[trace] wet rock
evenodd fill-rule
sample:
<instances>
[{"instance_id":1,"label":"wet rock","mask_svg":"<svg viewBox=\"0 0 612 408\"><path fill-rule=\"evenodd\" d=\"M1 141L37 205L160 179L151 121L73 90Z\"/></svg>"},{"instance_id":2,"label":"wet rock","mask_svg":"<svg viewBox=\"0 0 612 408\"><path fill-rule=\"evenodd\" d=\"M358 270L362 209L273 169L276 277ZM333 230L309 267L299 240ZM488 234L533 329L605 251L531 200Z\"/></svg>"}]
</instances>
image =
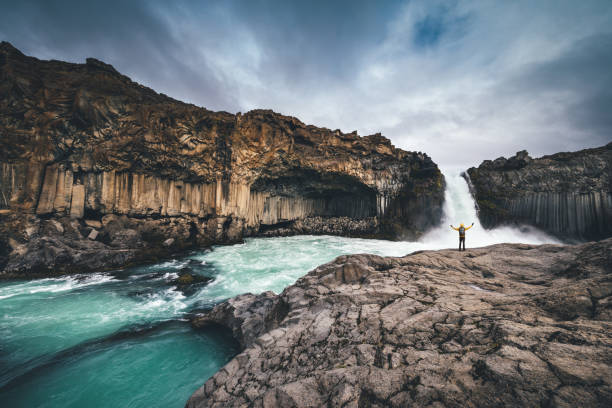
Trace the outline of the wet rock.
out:
<instances>
[{"instance_id":1,"label":"wet rock","mask_svg":"<svg viewBox=\"0 0 612 408\"><path fill-rule=\"evenodd\" d=\"M175 239L173 238L167 238L163 243L164 246L169 247L173 245L175 241Z\"/></svg>"},{"instance_id":2,"label":"wet rock","mask_svg":"<svg viewBox=\"0 0 612 408\"><path fill-rule=\"evenodd\" d=\"M259 336L271 328L275 328L278 320L282 319L284 312L284 306L273 292L268 291L256 296L251 294L240 295L225 302L216 307L210 312L203 316L199 316L192 320L192 325L197 328L205 327L212 324L220 324L229 328L232 332L235 338L243 348L249 345Z\"/></svg>"},{"instance_id":3,"label":"wet rock","mask_svg":"<svg viewBox=\"0 0 612 408\"><path fill-rule=\"evenodd\" d=\"M326 217L316 216L314 217L309 217L293 222L288 222L267 226L263 226L257 231L256 235L261 236L287 236L301 234L336 235L345 236L368 237L380 237L379 231L380 223L378 217L370 217L359 219L353 219L349 217Z\"/></svg>"},{"instance_id":4,"label":"wet rock","mask_svg":"<svg viewBox=\"0 0 612 408\"><path fill-rule=\"evenodd\" d=\"M184 286L198 284L205 284L213 280L213 278L192 273L181 273L178 278L172 281L174 283L180 286Z\"/></svg>"},{"instance_id":5,"label":"wet rock","mask_svg":"<svg viewBox=\"0 0 612 408\"><path fill-rule=\"evenodd\" d=\"M129 249L112 249L97 241L86 239L74 241L65 239L65 237L44 236L31 240L18 251L13 251L4 268L2 277L9 278L22 278L52 276L68 273L105 270L115 268L137 259L136 251Z\"/></svg>"},{"instance_id":6,"label":"wet rock","mask_svg":"<svg viewBox=\"0 0 612 408\"><path fill-rule=\"evenodd\" d=\"M8 238L8 246L11 250L13 252L19 255L23 255L27 250L26 245L20 243L16 240L12 238Z\"/></svg>"},{"instance_id":7,"label":"wet rock","mask_svg":"<svg viewBox=\"0 0 612 408\"><path fill-rule=\"evenodd\" d=\"M35 235L38 229L36 226L30 226L25 229L25 233L27 237L31 237Z\"/></svg>"},{"instance_id":8,"label":"wet rock","mask_svg":"<svg viewBox=\"0 0 612 408\"><path fill-rule=\"evenodd\" d=\"M142 246L142 242L140 234L136 230L132 229L125 229L116 232L110 236L112 240L110 246L117 247L138 248Z\"/></svg>"},{"instance_id":9,"label":"wet rock","mask_svg":"<svg viewBox=\"0 0 612 408\"><path fill-rule=\"evenodd\" d=\"M193 295L198 290L202 287L214 280L212 277L202 275L194 272L189 268L183 268L179 273L178 278L172 280L169 284L175 285L177 289L181 291L184 295L189 296Z\"/></svg>"},{"instance_id":10,"label":"wet rock","mask_svg":"<svg viewBox=\"0 0 612 408\"><path fill-rule=\"evenodd\" d=\"M133 219L126 217L112 215L103 219L102 226L94 240L87 238L93 230L84 223L68 216L55 219L53 224L47 220L41 222L36 216L24 217L22 213L10 216L0 223L0 242L8 242L9 238L15 241L19 246L19 251L12 249L7 245L8 252L2 252L2 267L8 267L0 272L0 278L53 275L64 273L112 269L122 266L126 263L154 262L169 255L170 251L175 251L211 243L206 238L206 231L201 231L196 235L192 235L191 230L192 220L179 218L173 223L169 223L164 220ZM168 235L176 237L171 247L164 246L163 242ZM53 247L46 250L41 248L41 242L50 242ZM100 263L103 255L107 256L108 264ZM25 232L34 228L37 232L30 236ZM55 225L61 225L64 232L60 234ZM91 251L96 251L96 256L91 260ZM61 252L52 248L64 248ZM27 253L26 260L20 257ZM29 272L28 267L35 268Z\"/></svg>"},{"instance_id":11,"label":"wet rock","mask_svg":"<svg viewBox=\"0 0 612 408\"><path fill-rule=\"evenodd\" d=\"M400 258L387 258L371 255L343 256L312 271L278 295L270 292L237 296L192 319L195 326L220 324L230 328L243 350L198 390L187 403L188 407L261 406L274 407L297 406L378 406L382 407L429 406L500 406L610 406L612 402L612 322L609 307L612 297L612 238L604 241L574 246L503 244L460 252L448 250L419 252ZM492 270L492 276L482 277L482 270Z\"/></svg>"},{"instance_id":12,"label":"wet rock","mask_svg":"<svg viewBox=\"0 0 612 408\"><path fill-rule=\"evenodd\" d=\"M97 230L93 229L92 229L90 233L88 235L88 239L92 240L96 240L97 236L98 238L99 232Z\"/></svg>"}]
</instances>

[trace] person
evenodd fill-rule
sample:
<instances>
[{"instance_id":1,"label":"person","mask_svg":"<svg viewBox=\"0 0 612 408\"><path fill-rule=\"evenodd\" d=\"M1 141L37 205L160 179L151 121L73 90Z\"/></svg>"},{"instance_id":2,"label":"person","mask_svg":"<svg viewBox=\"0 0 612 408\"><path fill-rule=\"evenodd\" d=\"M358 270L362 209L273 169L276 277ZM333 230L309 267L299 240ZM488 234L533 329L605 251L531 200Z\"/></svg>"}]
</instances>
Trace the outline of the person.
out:
<instances>
[{"instance_id":1,"label":"person","mask_svg":"<svg viewBox=\"0 0 612 408\"><path fill-rule=\"evenodd\" d=\"M474 226L473 222L470 227L465 227L463 223L460 223L460 227L456 228L452 225L450 225L452 229L453 229L459 232L459 251L461 251L462 250L462 246L463 244L463 251L465 251L465 231L466 231Z\"/></svg>"}]
</instances>

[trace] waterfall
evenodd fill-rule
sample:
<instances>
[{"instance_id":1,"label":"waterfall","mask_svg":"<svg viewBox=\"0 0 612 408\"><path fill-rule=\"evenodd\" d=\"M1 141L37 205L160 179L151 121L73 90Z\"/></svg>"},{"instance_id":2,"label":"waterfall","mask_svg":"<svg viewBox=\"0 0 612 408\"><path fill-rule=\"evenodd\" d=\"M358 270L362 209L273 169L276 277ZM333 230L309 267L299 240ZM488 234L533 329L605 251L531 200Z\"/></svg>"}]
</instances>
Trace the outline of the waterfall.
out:
<instances>
[{"instance_id":1,"label":"waterfall","mask_svg":"<svg viewBox=\"0 0 612 408\"><path fill-rule=\"evenodd\" d=\"M500 227L489 230L483 229L478 218L477 207L466 180L461 174L461 170L455 169L445 169L443 172L445 176L446 186L442 221L441 225L425 234L419 241L425 249L434 249L454 247L458 244L458 233L450 228L450 223L457 228L461 222L467 227L474 223L473 227L466 232L466 247L473 247L484 246L499 243L528 243L532 244L559 243L558 240L531 226L514 227L508 226Z\"/></svg>"}]
</instances>

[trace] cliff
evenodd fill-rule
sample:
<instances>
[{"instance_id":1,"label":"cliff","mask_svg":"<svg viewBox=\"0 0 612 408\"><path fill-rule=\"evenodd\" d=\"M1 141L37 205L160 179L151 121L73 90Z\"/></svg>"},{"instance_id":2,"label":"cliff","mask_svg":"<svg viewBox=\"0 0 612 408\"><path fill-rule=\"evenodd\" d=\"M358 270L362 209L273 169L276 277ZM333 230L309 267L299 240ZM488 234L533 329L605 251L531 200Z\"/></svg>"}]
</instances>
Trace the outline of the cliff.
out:
<instances>
[{"instance_id":1,"label":"cliff","mask_svg":"<svg viewBox=\"0 0 612 408\"><path fill-rule=\"evenodd\" d=\"M577 246L502 244L460 252L450 250L417 252L402 258L384 258L372 255L343 256L312 271L277 296L270 292L259 295L242 295L216 306L212 311L193 320L195 327L219 323L230 328L244 349L192 395L186 407L384 407L515 407L519 406L600 407L612 405L612 239Z\"/></svg>"},{"instance_id":2,"label":"cliff","mask_svg":"<svg viewBox=\"0 0 612 408\"><path fill-rule=\"evenodd\" d=\"M107 252L107 267L119 266L146 253L238 240L243 236L306 233L328 233L414 239L440 220L444 178L428 155L400 150L379 134L362 137L303 124L298 119L263 110L233 115L182 103L131 81L108 64L91 58L84 64L40 60L25 56L7 42L0 43L0 150L0 268L11 274L61 272L70 268L97 269L105 262L92 263L82 254Z\"/></svg>"},{"instance_id":3,"label":"cliff","mask_svg":"<svg viewBox=\"0 0 612 408\"><path fill-rule=\"evenodd\" d=\"M530 224L567 240L576 239L600 239L612 236L612 142L606 146L569 153L560 153L535 159L531 158L526 151L519 152L509 159L499 158L493 161L486 160L477 168L470 168L467 172L471 181L475 198L479 207L479 218L484 227L491 228L501 224Z\"/></svg>"}]
</instances>

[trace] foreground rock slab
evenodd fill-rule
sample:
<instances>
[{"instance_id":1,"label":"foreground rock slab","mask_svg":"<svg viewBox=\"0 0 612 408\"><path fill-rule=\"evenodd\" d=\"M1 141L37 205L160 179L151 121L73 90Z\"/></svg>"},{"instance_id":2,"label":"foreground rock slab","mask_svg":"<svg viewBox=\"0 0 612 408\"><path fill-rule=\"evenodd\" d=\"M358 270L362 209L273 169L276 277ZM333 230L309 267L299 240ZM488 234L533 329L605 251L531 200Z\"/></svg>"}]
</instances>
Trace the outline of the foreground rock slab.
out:
<instances>
[{"instance_id":1,"label":"foreground rock slab","mask_svg":"<svg viewBox=\"0 0 612 408\"><path fill-rule=\"evenodd\" d=\"M460 252L450 250L418 252L402 258L387 258L371 255L343 256L310 272L278 296L270 292L259 295L248 294L232 298L193 320L194 325L222 324L231 328L244 350L197 390L187 403L188 407L252 406L257 407L383 407L427 406L434 407L514 406L612 406L612 239L575 246L503 244Z\"/></svg>"}]
</instances>

